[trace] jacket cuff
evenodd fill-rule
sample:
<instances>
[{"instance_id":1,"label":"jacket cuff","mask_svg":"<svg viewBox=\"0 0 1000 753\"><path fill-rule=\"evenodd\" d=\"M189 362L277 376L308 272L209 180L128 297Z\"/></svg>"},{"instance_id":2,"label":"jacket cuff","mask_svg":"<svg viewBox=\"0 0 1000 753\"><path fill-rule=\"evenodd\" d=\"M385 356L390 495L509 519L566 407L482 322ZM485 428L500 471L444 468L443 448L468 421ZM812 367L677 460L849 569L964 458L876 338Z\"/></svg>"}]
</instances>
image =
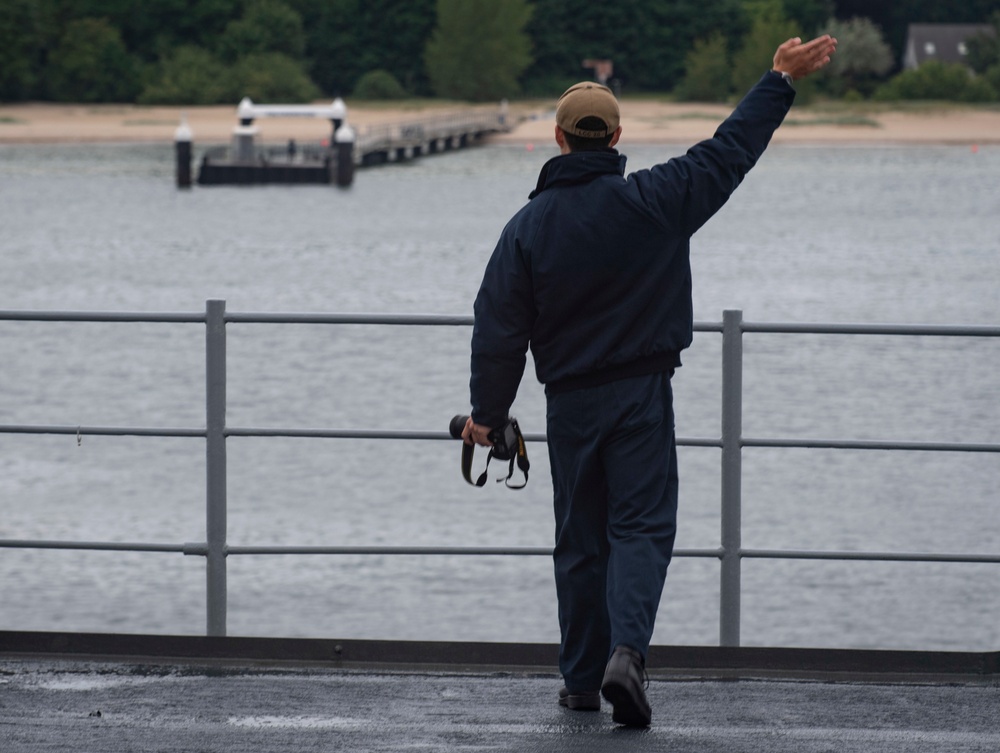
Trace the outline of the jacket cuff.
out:
<instances>
[{"instance_id":1,"label":"jacket cuff","mask_svg":"<svg viewBox=\"0 0 1000 753\"><path fill-rule=\"evenodd\" d=\"M788 85L794 87L794 80L790 74L786 72L780 72L772 69L770 72L784 80Z\"/></svg>"}]
</instances>

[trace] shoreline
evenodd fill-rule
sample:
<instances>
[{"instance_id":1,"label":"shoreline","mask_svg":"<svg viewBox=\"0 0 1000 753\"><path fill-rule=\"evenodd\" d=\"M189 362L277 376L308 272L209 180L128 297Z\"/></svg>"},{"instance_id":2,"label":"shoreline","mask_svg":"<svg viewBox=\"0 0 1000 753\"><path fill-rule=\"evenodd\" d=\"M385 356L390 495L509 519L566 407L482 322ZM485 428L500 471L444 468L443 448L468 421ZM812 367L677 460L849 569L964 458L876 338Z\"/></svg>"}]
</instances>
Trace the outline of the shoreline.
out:
<instances>
[{"instance_id":1,"label":"shoreline","mask_svg":"<svg viewBox=\"0 0 1000 753\"><path fill-rule=\"evenodd\" d=\"M186 117L196 145L227 143L237 122L236 106L203 106L77 105L42 103L0 105L0 145L98 143L171 143L182 117ZM958 104L890 107L867 105L843 105L795 106L773 138L774 143L814 145L1000 145L1000 109L970 107ZM677 103L625 98L621 103L623 134L621 144L694 143L710 136L734 106L721 104ZM374 125L421 120L473 108L432 103L392 105L348 105L348 123L360 132ZM510 104L510 117L519 123L508 133L490 136L489 142L525 145L548 144L553 138L553 109L549 102L519 102ZM319 141L330 137L329 122L311 118L276 118L256 121L262 143L282 143L288 140Z\"/></svg>"}]
</instances>

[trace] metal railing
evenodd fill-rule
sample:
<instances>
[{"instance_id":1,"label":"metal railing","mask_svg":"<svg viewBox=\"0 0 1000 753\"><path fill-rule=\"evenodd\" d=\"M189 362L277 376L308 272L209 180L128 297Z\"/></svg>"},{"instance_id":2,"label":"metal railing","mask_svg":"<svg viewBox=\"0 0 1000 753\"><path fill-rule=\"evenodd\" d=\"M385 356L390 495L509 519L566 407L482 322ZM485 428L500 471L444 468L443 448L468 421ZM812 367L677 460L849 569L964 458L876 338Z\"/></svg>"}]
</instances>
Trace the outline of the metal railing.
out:
<instances>
[{"instance_id":1,"label":"metal railing","mask_svg":"<svg viewBox=\"0 0 1000 753\"><path fill-rule=\"evenodd\" d=\"M472 317L435 315L265 313L227 313L223 300L208 300L204 313L0 311L0 321L159 323L200 323L205 325L206 365L206 419L204 428L180 429L116 426L0 425L0 434L43 434L202 438L206 444L206 541L174 544L0 539L0 548L164 552L206 557L208 636L225 636L227 617L227 556L297 554L306 555L393 555L550 556L552 549L541 547L264 546L229 546L227 539L227 466L226 443L227 437L355 438L397 440L450 440L448 432L231 427L226 424L226 324L320 324L339 325L472 326ZM744 448L803 448L1000 453L1000 444L806 439L762 439L743 436L743 333L867 335L1000 338L1000 327L972 326L744 323L741 311L724 311L722 323L697 323L694 330L722 334L722 386L721 435L718 439L678 438L678 445L721 449L721 539L719 548L675 549L674 556L720 559L721 566L719 621L721 646L740 646L742 560L747 559L855 560L870 561L974 563L1000 564L1000 554L936 553L746 549L742 547L742 460ZM545 442L544 434L527 434L527 441Z\"/></svg>"},{"instance_id":2,"label":"metal railing","mask_svg":"<svg viewBox=\"0 0 1000 753\"><path fill-rule=\"evenodd\" d=\"M356 150L362 155L369 153L393 149L406 148L443 142L459 138L506 131L512 126L504 109L488 109L476 112L460 111L427 118L396 123L372 124L358 135Z\"/></svg>"}]
</instances>

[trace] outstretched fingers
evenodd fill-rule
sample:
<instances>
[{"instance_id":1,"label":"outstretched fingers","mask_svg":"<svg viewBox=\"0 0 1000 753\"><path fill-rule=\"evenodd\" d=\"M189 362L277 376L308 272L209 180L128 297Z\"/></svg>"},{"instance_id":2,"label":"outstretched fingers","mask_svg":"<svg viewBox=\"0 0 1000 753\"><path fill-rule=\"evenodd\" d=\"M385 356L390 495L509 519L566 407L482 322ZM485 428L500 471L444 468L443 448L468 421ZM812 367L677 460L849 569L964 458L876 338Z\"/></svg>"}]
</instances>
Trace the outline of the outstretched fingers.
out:
<instances>
[{"instance_id":1,"label":"outstretched fingers","mask_svg":"<svg viewBox=\"0 0 1000 753\"><path fill-rule=\"evenodd\" d=\"M811 71L818 70L830 62L831 56L836 51L837 40L829 35L824 35L809 42L802 46L803 50L808 52L808 60L812 66Z\"/></svg>"},{"instance_id":2,"label":"outstretched fingers","mask_svg":"<svg viewBox=\"0 0 1000 753\"><path fill-rule=\"evenodd\" d=\"M824 35L803 44L800 38L790 39L778 47L774 57L774 69L781 72L787 72L795 79L801 78L820 69L829 63L831 56L836 50L837 40L829 35Z\"/></svg>"}]
</instances>

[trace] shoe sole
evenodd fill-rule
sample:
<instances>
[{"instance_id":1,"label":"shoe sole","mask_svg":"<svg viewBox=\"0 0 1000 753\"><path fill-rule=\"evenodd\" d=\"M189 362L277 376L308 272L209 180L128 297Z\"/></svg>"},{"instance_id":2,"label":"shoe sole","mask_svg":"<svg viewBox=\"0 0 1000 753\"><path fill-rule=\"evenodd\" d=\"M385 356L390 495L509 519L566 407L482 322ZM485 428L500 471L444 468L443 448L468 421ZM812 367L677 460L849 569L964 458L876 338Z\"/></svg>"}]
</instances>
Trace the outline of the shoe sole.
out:
<instances>
[{"instance_id":1,"label":"shoe sole","mask_svg":"<svg viewBox=\"0 0 1000 753\"><path fill-rule=\"evenodd\" d=\"M632 727L644 727L649 726L651 719L651 710L643 707L625 686L611 681L602 687L602 695L613 707L612 719L615 723Z\"/></svg>"},{"instance_id":2,"label":"shoe sole","mask_svg":"<svg viewBox=\"0 0 1000 753\"><path fill-rule=\"evenodd\" d=\"M590 699L578 699L577 696L563 696L559 698L559 705L565 708L577 711L600 711L601 707L600 696L596 700Z\"/></svg>"}]
</instances>

